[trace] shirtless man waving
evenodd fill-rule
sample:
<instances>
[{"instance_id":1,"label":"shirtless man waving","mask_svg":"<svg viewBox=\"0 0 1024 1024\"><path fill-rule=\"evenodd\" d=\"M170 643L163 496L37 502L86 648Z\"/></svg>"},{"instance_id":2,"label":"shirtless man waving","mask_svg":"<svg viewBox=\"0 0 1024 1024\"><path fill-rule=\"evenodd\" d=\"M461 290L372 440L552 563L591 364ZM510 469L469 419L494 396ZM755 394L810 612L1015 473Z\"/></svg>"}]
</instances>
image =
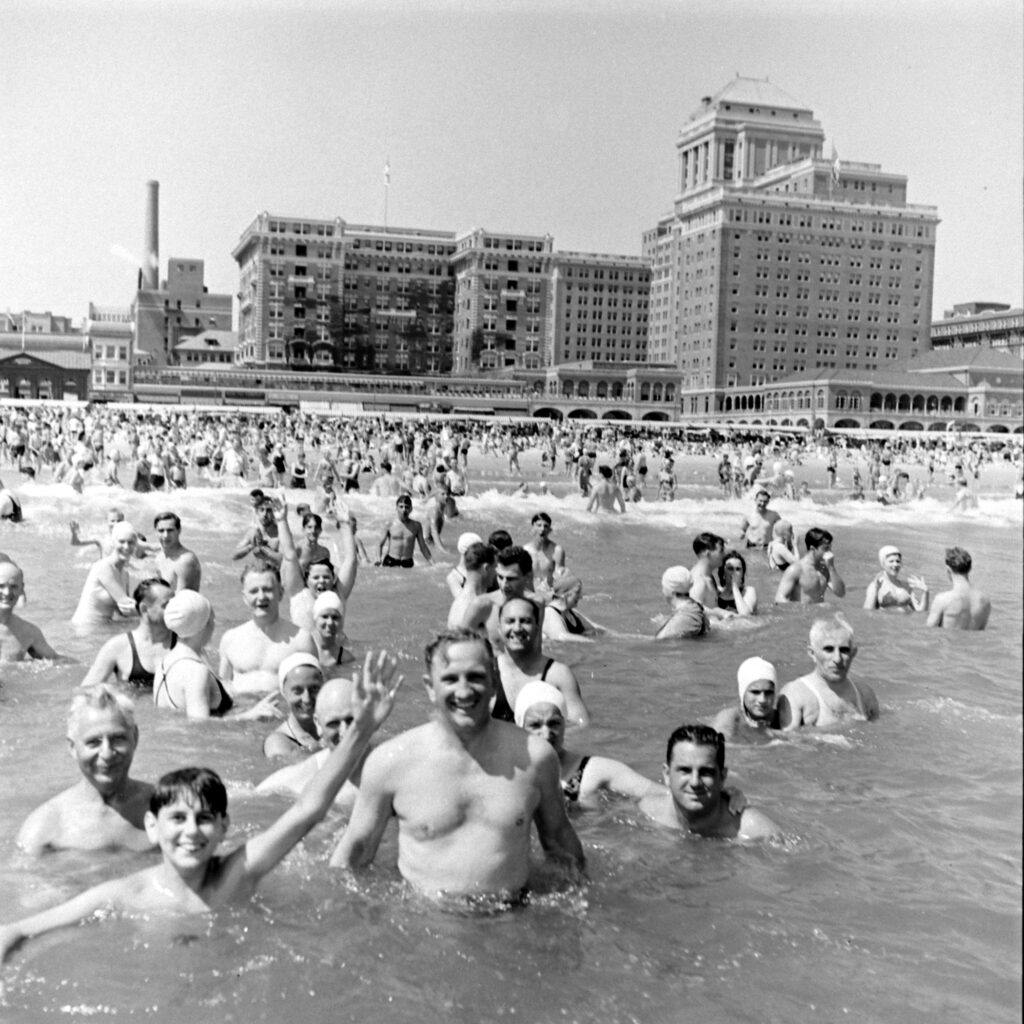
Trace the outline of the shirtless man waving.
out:
<instances>
[{"instance_id":1,"label":"shirtless man waving","mask_svg":"<svg viewBox=\"0 0 1024 1024\"><path fill-rule=\"evenodd\" d=\"M517 902L523 896L529 880L531 823L535 825L546 857L578 870L583 868L583 849L566 815L560 787L558 758L550 744L512 724L491 719L490 702L494 695L497 672L489 642L471 632L458 630L443 633L426 648L427 692L433 712L431 721L385 742L367 757L350 823L330 863L349 869L367 866L373 860L388 822L394 816L398 823L398 870L416 888L431 895L486 896Z\"/></svg>"}]
</instances>

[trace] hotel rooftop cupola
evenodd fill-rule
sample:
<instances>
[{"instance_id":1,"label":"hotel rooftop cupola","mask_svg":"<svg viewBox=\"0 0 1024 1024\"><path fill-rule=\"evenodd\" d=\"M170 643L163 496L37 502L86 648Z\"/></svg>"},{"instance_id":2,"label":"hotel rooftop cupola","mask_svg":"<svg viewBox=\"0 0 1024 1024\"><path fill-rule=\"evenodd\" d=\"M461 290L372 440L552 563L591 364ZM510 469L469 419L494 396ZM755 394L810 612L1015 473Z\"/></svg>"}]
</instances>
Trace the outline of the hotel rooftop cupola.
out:
<instances>
[{"instance_id":1,"label":"hotel rooftop cupola","mask_svg":"<svg viewBox=\"0 0 1024 1024\"><path fill-rule=\"evenodd\" d=\"M714 96L705 97L680 133L676 144L679 157L678 199L686 199L712 188L746 185L772 169L811 157L820 158L824 134L812 111L769 81L738 76Z\"/></svg>"}]
</instances>

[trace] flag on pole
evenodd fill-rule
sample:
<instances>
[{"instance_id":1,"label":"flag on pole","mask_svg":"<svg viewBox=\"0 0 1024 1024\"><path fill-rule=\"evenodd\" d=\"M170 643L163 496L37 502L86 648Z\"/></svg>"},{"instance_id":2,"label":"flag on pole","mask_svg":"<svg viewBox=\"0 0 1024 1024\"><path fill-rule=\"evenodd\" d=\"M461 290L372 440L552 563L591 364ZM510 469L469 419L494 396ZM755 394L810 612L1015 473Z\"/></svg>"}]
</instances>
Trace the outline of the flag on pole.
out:
<instances>
[{"instance_id":1,"label":"flag on pole","mask_svg":"<svg viewBox=\"0 0 1024 1024\"><path fill-rule=\"evenodd\" d=\"M389 158L387 158L384 168L384 177L385 185L390 185L390 165Z\"/></svg>"},{"instance_id":2,"label":"flag on pole","mask_svg":"<svg viewBox=\"0 0 1024 1024\"><path fill-rule=\"evenodd\" d=\"M831 150L831 179L834 184L838 185L840 181L840 160L833 142Z\"/></svg>"}]
</instances>

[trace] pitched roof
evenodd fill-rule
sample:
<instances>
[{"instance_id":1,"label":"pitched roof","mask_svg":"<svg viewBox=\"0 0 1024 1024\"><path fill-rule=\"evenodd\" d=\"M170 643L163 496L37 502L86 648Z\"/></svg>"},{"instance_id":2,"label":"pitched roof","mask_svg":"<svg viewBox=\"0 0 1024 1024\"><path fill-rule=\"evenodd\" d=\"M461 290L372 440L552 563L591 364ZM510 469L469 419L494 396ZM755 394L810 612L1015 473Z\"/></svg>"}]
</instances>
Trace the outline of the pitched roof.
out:
<instances>
[{"instance_id":1,"label":"pitched roof","mask_svg":"<svg viewBox=\"0 0 1024 1024\"><path fill-rule=\"evenodd\" d=\"M889 369L874 371L842 369L823 369L794 373L773 382L765 387L791 386L795 387L812 385L816 382L862 387L880 391L892 387L902 387L918 389L949 388L963 391L965 384L949 373L939 372L923 377L918 373L908 372L902 367L897 369Z\"/></svg>"},{"instance_id":2,"label":"pitched roof","mask_svg":"<svg viewBox=\"0 0 1024 1024\"><path fill-rule=\"evenodd\" d=\"M965 347L946 347L923 352L906 363L907 368L919 371L970 369L976 371L992 370L1020 374L1024 374L1024 363L1020 358L1005 351L986 345Z\"/></svg>"},{"instance_id":3,"label":"pitched roof","mask_svg":"<svg viewBox=\"0 0 1024 1024\"><path fill-rule=\"evenodd\" d=\"M92 358L89 352L63 350L48 350L44 352L23 351L19 348L0 347L0 365L6 366L17 365L16 360L26 357L33 363L57 367L62 369L79 370L91 370Z\"/></svg>"},{"instance_id":4,"label":"pitched roof","mask_svg":"<svg viewBox=\"0 0 1024 1024\"><path fill-rule=\"evenodd\" d=\"M767 79L748 78L737 75L734 79L725 85L711 100L711 104L731 103L811 112L810 108Z\"/></svg>"}]
</instances>

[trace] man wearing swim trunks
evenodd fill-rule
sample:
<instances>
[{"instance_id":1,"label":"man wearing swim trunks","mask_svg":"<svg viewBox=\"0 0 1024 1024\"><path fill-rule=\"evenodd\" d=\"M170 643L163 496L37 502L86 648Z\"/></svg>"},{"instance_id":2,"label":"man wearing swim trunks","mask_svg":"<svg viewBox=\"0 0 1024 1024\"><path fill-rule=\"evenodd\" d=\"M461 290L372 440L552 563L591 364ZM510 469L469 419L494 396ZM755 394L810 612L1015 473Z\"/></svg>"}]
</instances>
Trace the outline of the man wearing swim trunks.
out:
<instances>
[{"instance_id":1,"label":"man wearing swim trunks","mask_svg":"<svg viewBox=\"0 0 1024 1024\"><path fill-rule=\"evenodd\" d=\"M390 818L398 821L398 868L403 877L422 892L436 896L493 897L508 901L520 901L529 882L531 823L535 824L544 854L576 873L584 867L583 849L568 819L560 787L558 758L550 744L514 725L490 718L498 671L488 641L466 630L443 633L426 648L427 692L433 712L431 721L385 742L367 757L350 822L330 862L349 870L371 864Z\"/></svg>"},{"instance_id":2,"label":"man wearing swim trunks","mask_svg":"<svg viewBox=\"0 0 1024 1024\"><path fill-rule=\"evenodd\" d=\"M412 506L412 499L407 493L396 499L396 517L389 525L379 545L379 565L386 567L400 567L410 569L414 566L413 553L417 545L426 562L431 565L432 559L424 538L422 524L411 518Z\"/></svg>"},{"instance_id":3,"label":"man wearing swim trunks","mask_svg":"<svg viewBox=\"0 0 1024 1024\"><path fill-rule=\"evenodd\" d=\"M857 652L852 627L838 614L831 620L818 619L810 629L808 652L815 666L813 671L786 684L779 695L778 708L779 726L786 731L792 731L804 726L831 727L850 719L873 720L879 716L879 705L873 689L865 683L855 684L849 677L849 671Z\"/></svg>"}]
</instances>

